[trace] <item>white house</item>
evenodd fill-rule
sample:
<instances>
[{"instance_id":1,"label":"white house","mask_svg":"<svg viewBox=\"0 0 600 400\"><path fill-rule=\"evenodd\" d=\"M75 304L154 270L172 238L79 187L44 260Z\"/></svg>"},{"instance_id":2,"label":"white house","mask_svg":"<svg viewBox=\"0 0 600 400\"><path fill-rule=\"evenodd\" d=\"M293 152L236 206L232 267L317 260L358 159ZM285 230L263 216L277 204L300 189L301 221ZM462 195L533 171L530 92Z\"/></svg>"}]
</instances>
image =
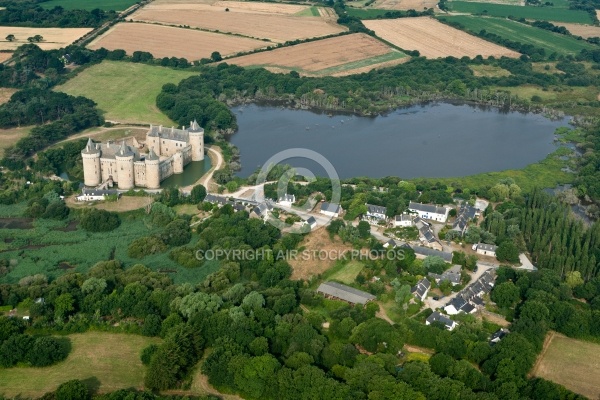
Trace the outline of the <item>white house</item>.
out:
<instances>
[{"instance_id":1,"label":"white house","mask_svg":"<svg viewBox=\"0 0 600 400\"><path fill-rule=\"evenodd\" d=\"M82 194L77 196L76 199L78 201L100 201L104 200L109 196L116 195L120 197L120 195L117 190L108 190L86 189L82 189Z\"/></svg>"},{"instance_id":2,"label":"white house","mask_svg":"<svg viewBox=\"0 0 600 400\"><path fill-rule=\"evenodd\" d=\"M457 323L449 318L442 314L437 311L434 311L426 320L426 325L429 325L435 322L441 322L447 330L452 331L457 325Z\"/></svg>"},{"instance_id":3,"label":"white house","mask_svg":"<svg viewBox=\"0 0 600 400\"><path fill-rule=\"evenodd\" d=\"M261 203L254 207L250 215L251 217L255 217L265 219L265 221L268 217L270 211L272 211L273 207L268 203Z\"/></svg>"},{"instance_id":4,"label":"white house","mask_svg":"<svg viewBox=\"0 0 600 400\"><path fill-rule=\"evenodd\" d=\"M408 227L413 226L414 222L413 221L414 215L404 213L400 215L396 215L394 219L394 227Z\"/></svg>"},{"instance_id":5,"label":"white house","mask_svg":"<svg viewBox=\"0 0 600 400\"><path fill-rule=\"evenodd\" d=\"M409 204L409 211L418 214L418 216L424 219L432 220L445 223L448 217L449 212L449 208L426 204L411 202Z\"/></svg>"},{"instance_id":6,"label":"white house","mask_svg":"<svg viewBox=\"0 0 600 400\"><path fill-rule=\"evenodd\" d=\"M488 256L496 257L496 254L497 246L489 244L479 244L478 243L476 253Z\"/></svg>"},{"instance_id":7,"label":"white house","mask_svg":"<svg viewBox=\"0 0 600 400\"><path fill-rule=\"evenodd\" d=\"M418 281L416 285L411 288L411 293L416 297L422 301L424 301L427 296L428 292L431 287L431 284L427 278L424 278L419 281Z\"/></svg>"},{"instance_id":8,"label":"white house","mask_svg":"<svg viewBox=\"0 0 600 400\"><path fill-rule=\"evenodd\" d=\"M303 224L306 226L309 226L311 230L317 227L317 222L315 218L311 216L308 219L304 220Z\"/></svg>"},{"instance_id":9,"label":"white house","mask_svg":"<svg viewBox=\"0 0 600 400\"><path fill-rule=\"evenodd\" d=\"M284 206L291 207L292 205L296 200L295 195L286 194L284 195L278 199L277 204Z\"/></svg>"},{"instance_id":10,"label":"white house","mask_svg":"<svg viewBox=\"0 0 600 400\"><path fill-rule=\"evenodd\" d=\"M341 212L341 208L340 205L334 203L322 202L321 204L320 213L331 217L338 217Z\"/></svg>"},{"instance_id":11,"label":"white house","mask_svg":"<svg viewBox=\"0 0 600 400\"><path fill-rule=\"evenodd\" d=\"M386 214L387 210L387 208L382 206L373 205L369 204L365 204L367 208L366 218L370 218L380 220L386 220L387 218Z\"/></svg>"}]
</instances>

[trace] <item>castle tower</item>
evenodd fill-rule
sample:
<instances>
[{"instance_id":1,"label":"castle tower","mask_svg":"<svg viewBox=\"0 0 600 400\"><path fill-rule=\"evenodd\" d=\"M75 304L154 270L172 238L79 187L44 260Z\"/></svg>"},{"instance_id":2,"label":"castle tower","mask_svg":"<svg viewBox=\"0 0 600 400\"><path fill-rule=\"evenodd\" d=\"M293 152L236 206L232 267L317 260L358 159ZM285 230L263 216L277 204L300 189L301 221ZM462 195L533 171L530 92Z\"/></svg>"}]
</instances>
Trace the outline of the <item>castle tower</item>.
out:
<instances>
[{"instance_id":1,"label":"castle tower","mask_svg":"<svg viewBox=\"0 0 600 400\"><path fill-rule=\"evenodd\" d=\"M150 149L149 155L145 158L146 172L146 187L149 189L158 189L160 186L160 168L159 166L160 162L160 158L156 154L153 149Z\"/></svg>"},{"instance_id":2,"label":"castle tower","mask_svg":"<svg viewBox=\"0 0 600 400\"><path fill-rule=\"evenodd\" d=\"M83 162L84 182L85 186L98 186L101 182L101 161L100 163L101 152L93 142L89 138L86 147L81 151Z\"/></svg>"},{"instance_id":3,"label":"castle tower","mask_svg":"<svg viewBox=\"0 0 600 400\"><path fill-rule=\"evenodd\" d=\"M162 129L162 126L158 127L150 125L150 129L146 135L146 143L149 149L152 149L156 155L161 155L160 144L160 136L159 134Z\"/></svg>"},{"instance_id":4,"label":"castle tower","mask_svg":"<svg viewBox=\"0 0 600 400\"><path fill-rule=\"evenodd\" d=\"M202 161L204 158L204 129L200 127L196 120L192 121L194 122L190 122L190 127L188 128L189 136L189 142L191 146L192 150L192 161Z\"/></svg>"},{"instance_id":5,"label":"castle tower","mask_svg":"<svg viewBox=\"0 0 600 400\"><path fill-rule=\"evenodd\" d=\"M183 173L184 166L183 161L183 157L182 153L178 151L172 156L173 168L173 172L174 174L178 174Z\"/></svg>"},{"instance_id":6,"label":"castle tower","mask_svg":"<svg viewBox=\"0 0 600 400\"><path fill-rule=\"evenodd\" d=\"M123 141L121 146L115 155L117 167L117 178L118 188L124 190L128 190L134 188L134 153L125 145L125 141Z\"/></svg>"}]
</instances>

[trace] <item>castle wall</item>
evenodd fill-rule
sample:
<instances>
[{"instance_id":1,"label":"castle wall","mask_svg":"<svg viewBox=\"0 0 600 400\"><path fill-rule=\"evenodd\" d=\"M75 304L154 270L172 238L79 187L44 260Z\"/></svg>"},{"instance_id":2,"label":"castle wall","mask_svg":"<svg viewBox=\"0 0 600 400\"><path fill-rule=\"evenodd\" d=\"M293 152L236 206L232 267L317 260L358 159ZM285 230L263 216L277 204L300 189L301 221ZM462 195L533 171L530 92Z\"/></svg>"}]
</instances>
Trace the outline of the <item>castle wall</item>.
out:
<instances>
[{"instance_id":1,"label":"castle wall","mask_svg":"<svg viewBox=\"0 0 600 400\"><path fill-rule=\"evenodd\" d=\"M158 189L160 186L160 168L158 160L153 160L149 161L146 161L146 187L150 189Z\"/></svg>"},{"instance_id":2,"label":"castle wall","mask_svg":"<svg viewBox=\"0 0 600 400\"><path fill-rule=\"evenodd\" d=\"M191 162L192 160L192 146L189 145L182 150L183 160L183 166L185 166Z\"/></svg>"},{"instance_id":3,"label":"castle wall","mask_svg":"<svg viewBox=\"0 0 600 400\"><path fill-rule=\"evenodd\" d=\"M160 138L160 151L159 155L169 157L177 153L182 151L182 150L189 145L185 141L181 141L163 138Z\"/></svg>"},{"instance_id":4,"label":"castle wall","mask_svg":"<svg viewBox=\"0 0 600 400\"><path fill-rule=\"evenodd\" d=\"M117 173L117 163L115 159L104 159L100 158L101 164L102 182L104 182L109 179L110 175L114 179L112 180L116 182L118 178Z\"/></svg>"},{"instance_id":5,"label":"castle wall","mask_svg":"<svg viewBox=\"0 0 600 400\"><path fill-rule=\"evenodd\" d=\"M136 186L143 187L147 187L146 172L146 165L144 161L136 161L138 162L134 162L134 185Z\"/></svg>"},{"instance_id":6,"label":"castle wall","mask_svg":"<svg viewBox=\"0 0 600 400\"><path fill-rule=\"evenodd\" d=\"M129 157L117 157L117 164L118 188L124 190L132 189L134 186L134 169L133 156Z\"/></svg>"},{"instance_id":7,"label":"castle wall","mask_svg":"<svg viewBox=\"0 0 600 400\"><path fill-rule=\"evenodd\" d=\"M174 172L171 158L170 158L160 162L159 167L159 171L160 181L162 181L172 175L173 175Z\"/></svg>"}]
</instances>

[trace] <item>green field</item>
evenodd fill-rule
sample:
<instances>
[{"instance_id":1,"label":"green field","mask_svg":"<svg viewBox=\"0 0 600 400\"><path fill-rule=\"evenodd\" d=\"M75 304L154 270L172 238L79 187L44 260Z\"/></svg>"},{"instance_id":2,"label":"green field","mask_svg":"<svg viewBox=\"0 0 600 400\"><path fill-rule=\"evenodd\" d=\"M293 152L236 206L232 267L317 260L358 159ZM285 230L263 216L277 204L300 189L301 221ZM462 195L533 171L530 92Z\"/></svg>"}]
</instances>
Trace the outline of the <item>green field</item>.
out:
<instances>
[{"instance_id":1,"label":"green field","mask_svg":"<svg viewBox=\"0 0 600 400\"><path fill-rule=\"evenodd\" d=\"M108 260L113 257L123 263L126 268L137 264L142 264L155 271L166 270L170 271L169 276L177 283L190 282L195 283L203 281L206 276L219 268L218 262L207 263L198 268L185 268L169 258L169 250L163 253L148 255L140 259L129 258L127 251L129 244L136 239L157 233L160 229L149 226L144 219L145 211L122 213L122 225L111 232L91 233L80 229L64 231L68 221L35 220L33 229L0 229L0 256L5 259L15 260L17 264L13 270L0 279L1 283L14 283L26 276L41 274L54 278L72 271L84 273L97 262ZM193 233L191 242L198 240L198 236ZM12 239L11 243L4 243L6 238ZM68 261L67 266L59 264Z\"/></svg>"},{"instance_id":2,"label":"green field","mask_svg":"<svg viewBox=\"0 0 600 400\"><path fill-rule=\"evenodd\" d=\"M159 339L135 335L100 332L89 332L81 334L68 335L72 346L71 352L66 360L53 366L42 368L19 367L6 369L0 369L0 394L9 398L37 398L56 389L58 385L72 379L80 379L94 391L107 392L130 387L143 389L143 380L145 369L140 360L140 353L142 349L152 343L158 343Z\"/></svg>"},{"instance_id":3,"label":"green field","mask_svg":"<svg viewBox=\"0 0 600 400\"><path fill-rule=\"evenodd\" d=\"M375 9L361 9L350 7L345 8L347 15L352 17L356 17L360 19L375 19L383 16L388 12L394 13L399 11L397 10Z\"/></svg>"},{"instance_id":4,"label":"green field","mask_svg":"<svg viewBox=\"0 0 600 400\"><path fill-rule=\"evenodd\" d=\"M598 344L570 338L551 332L552 338L546 349L542 351L539 362L532 374L547 379L563 385L568 389L592 399L598 399L600 395L600 364L598 361L598 355L600 351L600 345Z\"/></svg>"},{"instance_id":5,"label":"green field","mask_svg":"<svg viewBox=\"0 0 600 400\"><path fill-rule=\"evenodd\" d=\"M571 37L555 33L506 19L494 18L485 18L460 15L462 16L448 16L440 17L440 20L445 20L451 22L456 22L462 24L466 30L477 34L482 30L495 34L509 40L532 45L536 47L545 49L548 56L554 52L574 55L579 53L583 49L596 49L597 47L584 41L577 40Z\"/></svg>"},{"instance_id":6,"label":"green field","mask_svg":"<svg viewBox=\"0 0 600 400\"><path fill-rule=\"evenodd\" d=\"M295 14L293 15L300 16L306 16L310 17L311 16L320 16L320 14L317 6L311 6L306 9Z\"/></svg>"},{"instance_id":7,"label":"green field","mask_svg":"<svg viewBox=\"0 0 600 400\"><path fill-rule=\"evenodd\" d=\"M339 281L343 283L349 284L353 283L358 275L362 270L364 266L363 264L357 261L351 261L340 270L328 277L330 279Z\"/></svg>"},{"instance_id":8,"label":"green field","mask_svg":"<svg viewBox=\"0 0 600 400\"><path fill-rule=\"evenodd\" d=\"M451 11L463 13L476 14L484 14L497 17L507 17L512 16L517 18L521 18L539 20L590 24L593 22L590 16L587 12L580 10L571 10L566 8L554 7L541 7L527 6L507 5L488 3L483 3L460 1L452 1L448 3Z\"/></svg>"},{"instance_id":9,"label":"green field","mask_svg":"<svg viewBox=\"0 0 600 400\"><path fill-rule=\"evenodd\" d=\"M51 0L46 2L40 3L41 7L49 9L59 6L68 9L78 9L91 10L95 9L108 10L123 11L136 3L136 0L107 0L99 1L89 0L85 1L79 0Z\"/></svg>"},{"instance_id":10,"label":"green field","mask_svg":"<svg viewBox=\"0 0 600 400\"><path fill-rule=\"evenodd\" d=\"M156 108L155 101L163 85L167 83L176 83L197 73L187 70L176 70L168 68L134 63L105 61L86 69L64 84L56 88L55 90L78 96L84 96L95 101L100 109L105 112L105 119L125 123L152 124L169 126L176 125Z\"/></svg>"}]
</instances>

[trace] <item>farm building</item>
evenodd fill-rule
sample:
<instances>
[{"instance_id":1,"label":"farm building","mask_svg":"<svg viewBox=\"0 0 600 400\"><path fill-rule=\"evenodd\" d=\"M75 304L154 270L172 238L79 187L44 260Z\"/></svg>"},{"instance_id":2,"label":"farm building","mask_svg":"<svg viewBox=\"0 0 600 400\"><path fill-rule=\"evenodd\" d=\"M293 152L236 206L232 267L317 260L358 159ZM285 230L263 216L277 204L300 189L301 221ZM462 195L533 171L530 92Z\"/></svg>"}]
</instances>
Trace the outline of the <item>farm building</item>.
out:
<instances>
[{"instance_id":1,"label":"farm building","mask_svg":"<svg viewBox=\"0 0 600 400\"><path fill-rule=\"evenodd\" d=\"M439 222L446 222L450 209L446 207L443 207L427 204L418 203L414 202L409 202L409 211L418 214L418 216L424 219L433 220Z\"/></svg>"},{"instance_id":2,"label":"farm building","mask_svg":"<svg viewBox=\"0 0 600 400\"><path fill-rule=\"evenodd\" d=\"M337 204L333 203L324 202L322 203L321 204L320 213L331 217L338 217L341 212L341 206Z\"/></svg>"},{"instance_id":3,"label":"farm building","mask_svg":"<svg viewBox=\"0 0 600 400\"><path fill-rule=\"evenodd\" d=\"M87 189L83 188L80 196L79 194L76 198L77 201L100 201L105 199L110 196L116 195L120 198L120 195L117 190L105 190Z\"/></svg>"},{"instance_id":4,"label":"farm building","mask_svg":"<svg viewBox=\"0 0 600 400\"><path fill-rule=\"evenodd\" d=\"M360 304L364 305L370 301L375 300L377 297L371 294L345 285L335 282L324 282L318 287L317 292L323 294L326 298L345 301L353 305L356 304Z\"/></svg>"},{"instance_id":5,"label":"farm building","mask_svg":"<svg viewBox=\"0 0 600 400\"><path fill-rule=\"evenodd\" d=\"M296 200L295 195L285 194L279 198L277 202L278 205L284 206L291 207L292 205Z\"/></svg>"},{"instance_id":6,"label":"farm building","mask_svg":"<svg viewBox=\"0 0 600 400\"><path fill-rule=\"evenodd\" d=\"M437 311L434 311L426 320L426 325L431 325L432 323L439 322L443 324L447 330L451 331L456 327L457 323L449 318L442 314Z\"/></svg>"},{"instance_id":7,"label":"farm building","mask_svg":"<svg viewBox=\"0 0 600 400\"><path fill-rule=\"evenodd\" d=\"M478 244L477 247L476 252L479 254L495 257L496 255L497 246L489 244Z\"/></svg>"},{"instance_id":8,"label":"farm building","mask_svg":"<svg viewBox=\"0 0 600 400\"><path fill-rule=\"evenodd\" d=\"M411 288L411 292L414 296L422 301L424 301L430 288L431 288L431 284L427 278L424 278L419 281L418 281L416 285Z\"/></svg>"},{"instance_id":9,"label":"farm building","mask_svg":"<svg viewBox=\"0 0 600 400\"><path fill-rule=\"evenodd\" d=\"M428 247L418 246L410 246L414 251L417 258L422 260L428 256L438 256L442 258L447 262L452 262L452 253L436 250Z\"/></svg>"},{"instance_id":10,"label":"farm building","mask_svg":"<svg viewBox=\"0 0 600 400\"><path fill-rule=\"evenodd\" d=\"M385 220L387 219L386 215L387 209L386 207L368 204L365 204L367 208L367 212L365 216L365 217L369 219L380 220Z\"/></svg>"}]
</instances>

